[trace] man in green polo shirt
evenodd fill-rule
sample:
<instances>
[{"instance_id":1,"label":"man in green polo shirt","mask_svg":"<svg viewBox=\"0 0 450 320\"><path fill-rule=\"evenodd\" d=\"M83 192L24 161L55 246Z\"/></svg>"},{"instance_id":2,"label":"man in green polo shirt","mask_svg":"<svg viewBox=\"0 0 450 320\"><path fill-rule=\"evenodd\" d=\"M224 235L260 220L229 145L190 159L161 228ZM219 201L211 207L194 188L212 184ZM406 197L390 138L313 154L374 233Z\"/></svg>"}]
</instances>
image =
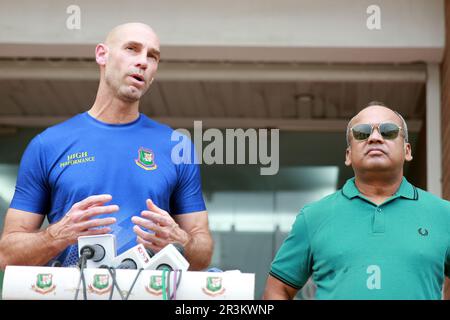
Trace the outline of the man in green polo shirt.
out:
<instances>
[{"instance_id":1,"label":"man in green polo shirt","mask_svg":"<svg viewBox=\"0 0 450 320\"><path fill-rule=\"evenodd\" d=\"M346 165L353 168L355 177L348 180L342 189L314 203L305 206L297 217L290 233L280 248L272 264L263 299L292 299L311 276L317 286L316 299L441 299L444 276L450 277L450 203L413 186L403 176L403 163L412 159L406 124L402 116L380 103L372 103L349 121L347 133Z\"/></svg>"}]
</instances>

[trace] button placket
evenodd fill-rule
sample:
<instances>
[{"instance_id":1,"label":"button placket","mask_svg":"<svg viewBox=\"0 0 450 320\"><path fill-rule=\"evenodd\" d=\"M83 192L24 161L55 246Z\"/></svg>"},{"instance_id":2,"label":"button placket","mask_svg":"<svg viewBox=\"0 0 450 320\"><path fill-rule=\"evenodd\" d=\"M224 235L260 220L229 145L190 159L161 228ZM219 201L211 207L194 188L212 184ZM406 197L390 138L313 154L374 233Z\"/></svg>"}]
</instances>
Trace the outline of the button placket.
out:
<instances>
[{"instance_id":1,"label":"button placket","mask_svg":"<svg viewBox=\"0 0 450 320\"><path fill-rule=\"evenodd\" d=\"M384 233L385 231L385 216L384 211L382 208L378 207L375 210L373 219L372 232L375 233Z\"/></svg>"}]
</instances>

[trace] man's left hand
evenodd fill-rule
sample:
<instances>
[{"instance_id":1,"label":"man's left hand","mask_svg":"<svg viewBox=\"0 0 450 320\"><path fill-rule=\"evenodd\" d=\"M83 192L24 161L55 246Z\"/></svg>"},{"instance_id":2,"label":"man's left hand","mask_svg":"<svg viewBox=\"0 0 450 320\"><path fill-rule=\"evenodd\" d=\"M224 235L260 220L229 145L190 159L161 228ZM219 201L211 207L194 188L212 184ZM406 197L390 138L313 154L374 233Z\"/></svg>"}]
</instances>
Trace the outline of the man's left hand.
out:
<instances>
[{"instance_id":1,"label":"man's left hand","mask_svg":"<svg viewBox=\"0 0 450 320\"><path fill-rule=\"evenodd\" d=\"M132 221L135 225L133 229L137 236L137 242L143 244L145 247L157 252L159 251L167 245L171 243L179 243L185 247L189 241L190 235L179 226L170 215L169 213L155 205L152 200L148 199L146 202L148 210L142 211L140 217L136 216L132 217ZM142 227L150 231L150 232L143 230Z\"/></svg>"}]
</instances>

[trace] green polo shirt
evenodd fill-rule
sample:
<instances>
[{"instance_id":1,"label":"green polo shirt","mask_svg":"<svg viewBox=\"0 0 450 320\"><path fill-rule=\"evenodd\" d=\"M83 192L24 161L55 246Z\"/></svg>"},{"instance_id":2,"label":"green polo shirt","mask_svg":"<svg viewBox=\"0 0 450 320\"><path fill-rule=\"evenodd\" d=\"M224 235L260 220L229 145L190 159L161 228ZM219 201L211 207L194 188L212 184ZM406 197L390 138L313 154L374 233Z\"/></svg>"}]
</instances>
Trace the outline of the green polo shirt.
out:
<instances>
[{"instance_id":1,"label":"green polo shirt","mask_svg":"<svg viewBox=\"0 0 450 320\"><path fill-rule=\"evenodd\" d=\"M378 206L366 198L357 190L353 178L348 180L342 189L314 203L305 206L297 217L290 233L277 253L271 267L270 274L293 288L300 289L311 275L317 287L316 299L441 299L441 294L444 276L450 276L450 203L413 186L404 177L397 192L382 204Z\"/></svg>"}]
</instances>

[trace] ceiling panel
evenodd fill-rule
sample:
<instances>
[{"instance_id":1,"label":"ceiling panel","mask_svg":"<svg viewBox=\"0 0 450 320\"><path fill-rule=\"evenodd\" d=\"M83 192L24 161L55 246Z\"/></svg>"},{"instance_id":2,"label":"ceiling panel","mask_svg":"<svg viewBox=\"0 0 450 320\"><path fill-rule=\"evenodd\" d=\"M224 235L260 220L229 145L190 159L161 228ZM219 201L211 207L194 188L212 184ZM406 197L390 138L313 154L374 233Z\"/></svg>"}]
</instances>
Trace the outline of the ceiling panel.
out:
<instances>
[{"instance_id":1,"label":"ceiling panel","mask_svg":"<svg viewBox=\"0 0 450 320\"><path fill-rule=\"evenodd\" d=\"M421 119L424 114L425 98L425 84L414 82L296 82L254 82L232 81L160 81L153 84L149 92L144 97L141 103L143 112L155 117L240 118L268 118L303 119L348 119L370 101L375 100L382 101L396 109L407 119ZM69 116L88 110L94 101L98 84L96 80L32 80L13 80L1 79L0 84L0 115L25 117L30 116L52 117Z\"/></svg>"}]
</instances>

